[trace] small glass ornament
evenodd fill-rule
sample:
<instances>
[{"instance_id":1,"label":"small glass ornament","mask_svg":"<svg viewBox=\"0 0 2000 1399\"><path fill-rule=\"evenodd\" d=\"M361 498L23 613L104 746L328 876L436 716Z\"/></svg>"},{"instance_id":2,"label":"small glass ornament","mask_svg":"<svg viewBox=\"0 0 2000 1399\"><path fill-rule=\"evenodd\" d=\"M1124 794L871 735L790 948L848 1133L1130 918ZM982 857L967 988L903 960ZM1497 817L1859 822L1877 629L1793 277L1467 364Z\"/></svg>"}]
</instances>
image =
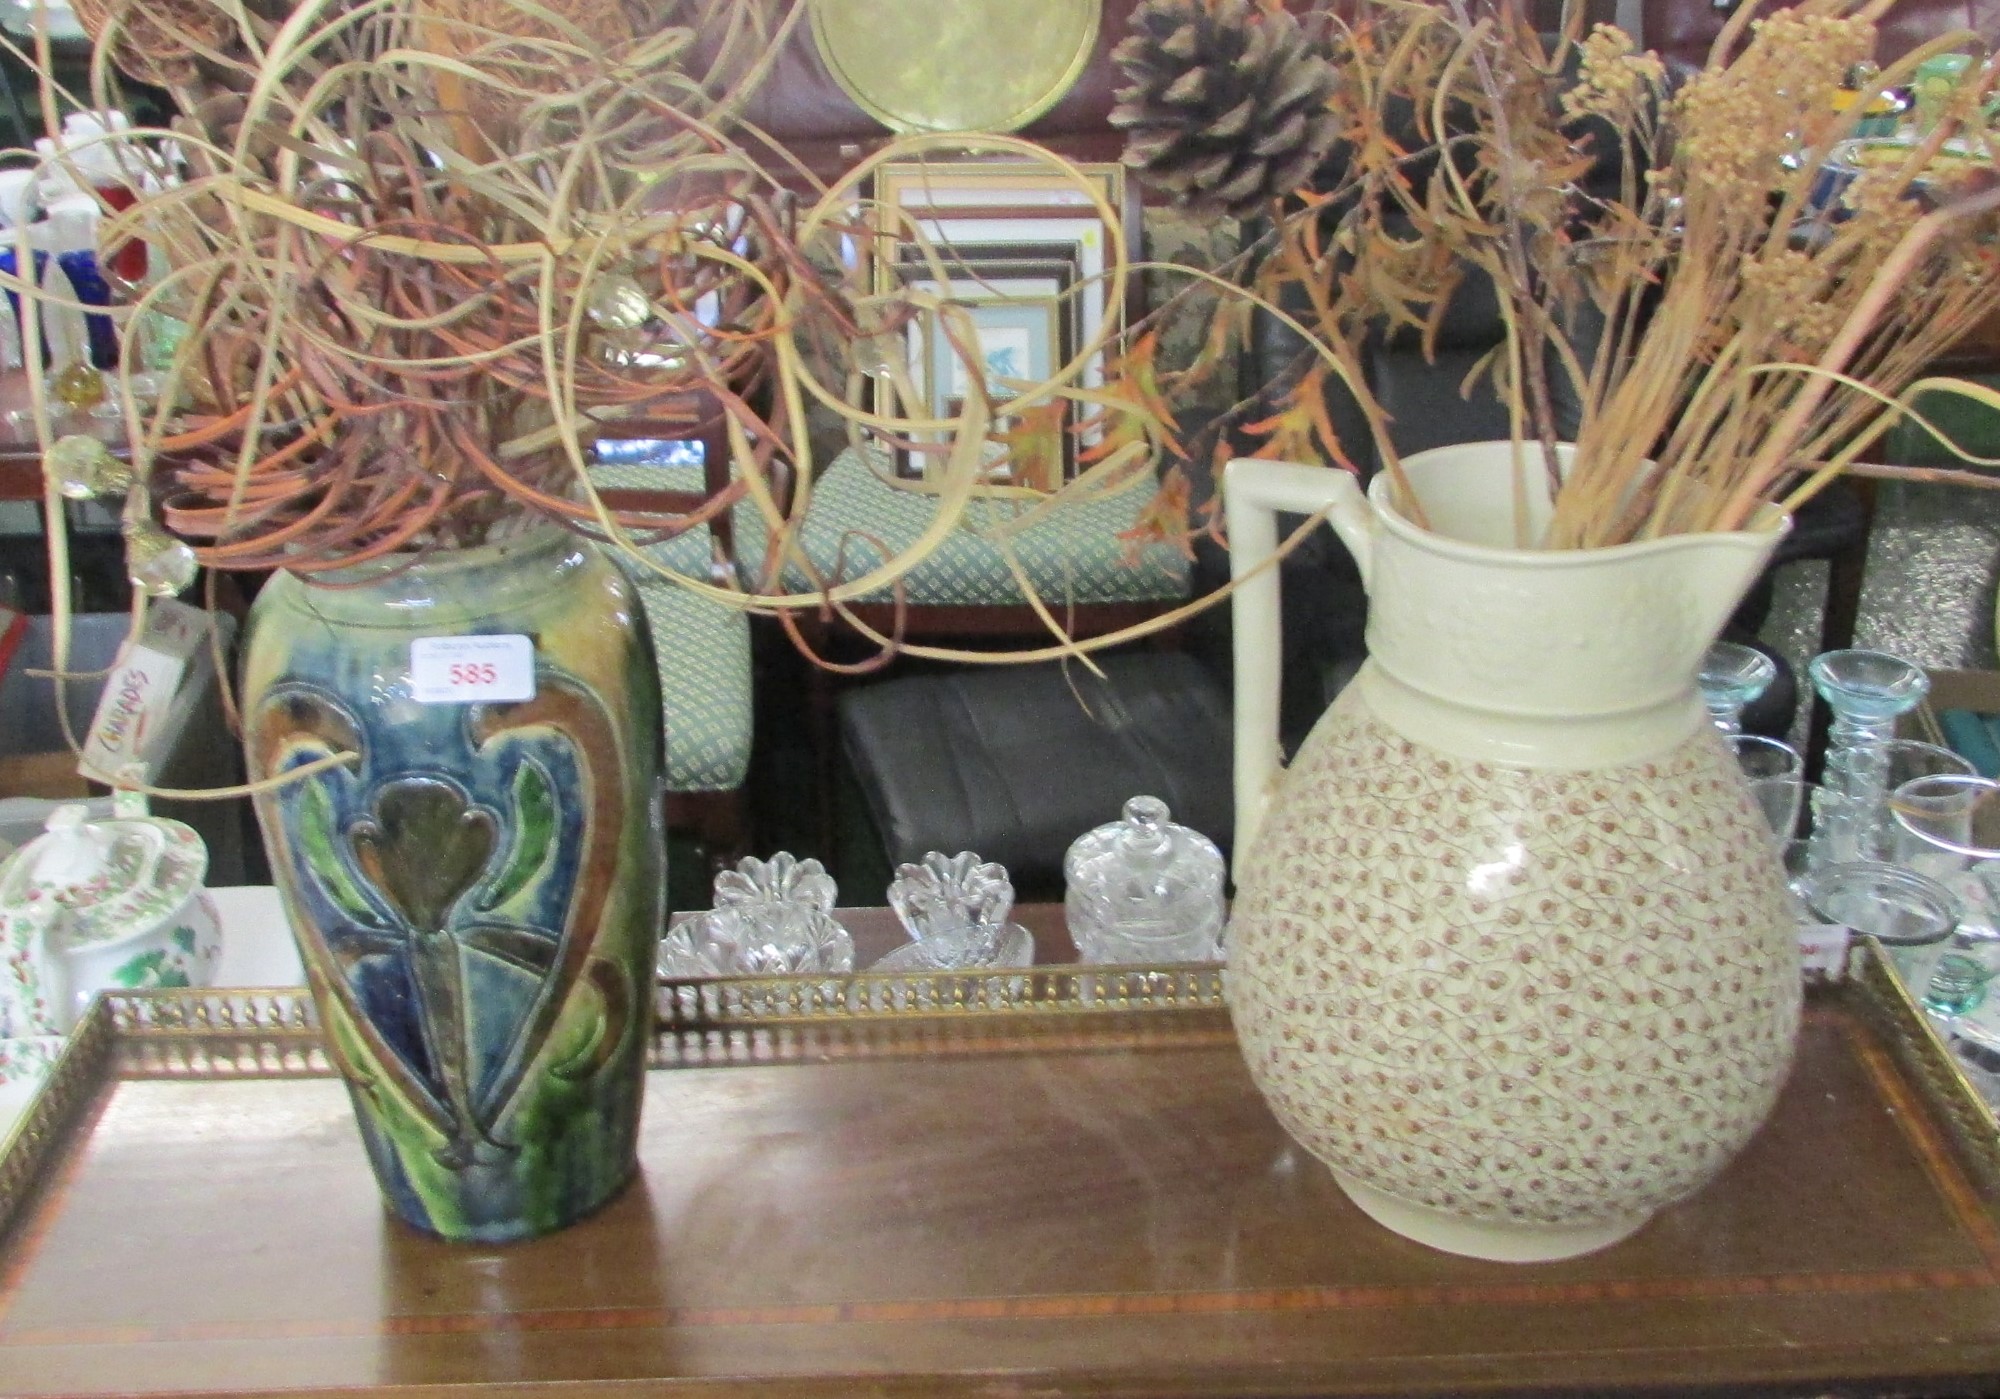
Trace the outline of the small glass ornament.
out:
<instances>
[{"instance_id":1,"label":"small glass ornament","mask_svg":"<svg viewBox=\"0 0 2000 1399\"><path fill-rule=\"evenodd\" d=\"M129 467L115 456L100 438L80 434L70 434L59 438L43 456L43 467L66 498L82 500L126 490L133 480Z\"/></svg>"},{"instance_id":2,"label":"small glass ornament","mask_svg":"<svg viewBox=\"0 0 2000 1399\"><path fill-rule=\"evenodd\" d=\"M86 411L104 402L109 390L105 376L92 365L79 361L71 363L58 372L49 382L49 390L59 402L74 410Z\"/></svg>"},{"instance_id":3,"label":"small glass ornament","mask_svg":"<svg viewBox=\"0 0 2000 1399\"><path fill-rule=\"evenodd\" d=\"M892 358L900 346L887 333L858 337L853 343L851 351L854 367L858 372L871 377L889 377L895 364L900 362Z\"/></svg>"},{"instance_id":4,"label":"small glass ornament","mask_svg":"<svg viewBox=\"0 0 2000 1399\"><path fill-rule=\"evenodd\" d=\"M779 851L768 862L754 857L741 858L734 869L717 872L713 882L713 903L718 907L770 902L798 903L830 914L837 904L837 884L816 858L799 859L787 851Z\"/></svg>"},{"instance_id":5,"label":"small glass ornament","mask_svg":"<svg viewBox=\"0 0 2000 1399\"><path fill-rule=\"evenodd\" d=\"M660 973L674 980L699 977L852 972L854 956L851 934L831 915L838 895L835 883L816 859L800 860L788 852L777 852L770 861L743 857L734 869L718 872L713 883L714 910L675 926L663 937L657 963Z\"/></svg>"},{"instance_id":6,"label":"small glass ornament","mask_svg":"<svg viewBox=\"0 0 2000 1399\"><path fill-rule=\"evenodd\" d=\"M1088 831L1072 844L1064 860L1067 923L1082 962L1100 964L1218 961L1223 933L1225 861L1214 841L1171 820L1167 804L1152 796L1138 796L1124 803L1123 819Z\"/></svg>"},{"instance_id":7,"label":"small glass ornament","mask_svg":"<svg viewBox=\"0 0 2000 1399\"><path fill-rule=\"evenodd\" d=\"M1026 929L1009 921L1014 894L1006 869L967 851L951 857L929 851L921 863L901 865L888 890L888 901L914 941L882 958L872 970L911 972L1026 966L1033 961L1033 939Z\"/></svg>"},{"instance_id":8,"label":"small glass ornament","mask_svg":"<svg viewBox=\"0 0 2000 1399\"><path fill-rule=\"evenodd\" d=\"M661 939L656 969L667 979L852 972L853 966L852 936L832 917L807 904L773 901L722 906L677 925Z\"/></svg>"},{"instance_id":9,"label":"small glass ornament","mask_svg":"<svg viewBox=\"0 0 2000 1399\"><path fill-rule=\"evenodd\" d=\"M198 563L191 546L169 534L149 520L142 519L129 522L125 531L128 576L135 587L153 598L175 596L193 584L198 572Z\"/></svg>"},{"instance_id":10,"label":"small glass ornament","mask_svg":"<svg viewBox=\"0 0 2000 1399\"><path fill-rule=\"evenodd\" d=\"M599 276L592 284L585 303L586 314L595 325L610 331L631 331L642 327L651 319L653 312L651 302L637 280L627 273L615 272Z\"/></svg>"}]
</instances>

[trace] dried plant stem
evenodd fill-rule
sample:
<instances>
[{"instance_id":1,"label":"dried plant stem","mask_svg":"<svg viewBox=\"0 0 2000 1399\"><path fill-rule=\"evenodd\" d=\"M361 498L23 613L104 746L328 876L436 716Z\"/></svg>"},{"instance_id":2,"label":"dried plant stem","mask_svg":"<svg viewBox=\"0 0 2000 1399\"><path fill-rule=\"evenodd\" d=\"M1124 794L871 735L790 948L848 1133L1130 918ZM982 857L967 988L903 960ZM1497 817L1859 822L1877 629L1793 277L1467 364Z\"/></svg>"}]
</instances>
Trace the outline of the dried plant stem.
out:
<instances>
[{"instance_id":1,"label":"dried plant stem","mask_svg":"<svg viewBox=\"0 0 2000 1399\"><path fill-rule=\"evenodd\" d=\"M1884 307L1899 291L1913 266L1926 254L1935 240L1958 220L2000 210L2000 184L1942 207L1920 219L1877 270L1867 289L1843 321L1841 329L1814 367L1824 372L1809 376L1742 473L1741 482L1711 519L1711 528L1741 529L1761 499L1789 467L1790 455L1812 415L1836 382L1829 375L1845 366L1874 326Z\"/></svg>"}]
</instances>

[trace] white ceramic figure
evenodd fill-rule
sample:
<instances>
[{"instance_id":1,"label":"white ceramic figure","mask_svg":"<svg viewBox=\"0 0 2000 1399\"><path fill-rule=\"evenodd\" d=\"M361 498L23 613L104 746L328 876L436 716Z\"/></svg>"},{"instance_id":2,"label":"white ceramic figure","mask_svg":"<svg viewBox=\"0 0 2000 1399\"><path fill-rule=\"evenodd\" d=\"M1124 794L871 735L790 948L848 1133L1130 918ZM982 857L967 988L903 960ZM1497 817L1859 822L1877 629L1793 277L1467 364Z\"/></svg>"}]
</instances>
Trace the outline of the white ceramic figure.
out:
<instances>
[{"instance_id":1,"label":"white ceramic figure","mask_svg":"<svg viewBox=\"0 0 2000 1399\"><path fill-rule=\"evenodd\" d=\"M91 822L82 806L69 805L50 814L45 833L0 862L0 1036L66 1034L98 991L207 985L220 955L220 922L202 883L208 856L199 836L184 823L136 814Z\"/></svg>"},{"instance_id":2,"label":"white ceramic figure","mask_svg":"<svg viewBox=\"0 0 2000 1399\"><path fill-rule=\"evenodd\" d=\"M1416 453L1403 465L1429 524L1420 528L1395 507L1386 473L1366 495L1343 471L1238 460L1224 482L1234 567L1240 578L1273 552L1276 511L1328 512L1369 587L1368 659L1285 771L1279 767L1277 571L1268 569L1236 594L1236 896L1228 936L1229 1001L1251 1075L1286 1130L1325 1162L1354 1203L1393 1230L1447 1251L1518 1262L1571 1256L1612 1244L1715 1177L1764 1122L1790 1069L1800 1007L1799 964L1781 869L1760 813L1704 710L1695 685L1699 660L1786 528L1774 511L1749 529L1566 552L1515 547L1517 509L1531 533L1548 508L1539 468L1517 505L1512 445L1502 441Z\"/></svg>"}]
</instances>

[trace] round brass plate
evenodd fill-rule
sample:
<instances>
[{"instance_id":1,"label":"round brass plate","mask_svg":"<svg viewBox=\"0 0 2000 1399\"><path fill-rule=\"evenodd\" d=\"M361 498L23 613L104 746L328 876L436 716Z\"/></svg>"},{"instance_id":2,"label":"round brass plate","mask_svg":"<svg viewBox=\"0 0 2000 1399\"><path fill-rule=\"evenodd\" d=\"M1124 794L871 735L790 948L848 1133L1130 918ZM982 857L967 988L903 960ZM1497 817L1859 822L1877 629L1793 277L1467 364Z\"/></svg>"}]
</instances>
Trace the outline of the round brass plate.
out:
<instances>
[{"instance_id":1,"label":"round brass plate","mask_svg":"<svg viewBox=\"0 0 2000 1399\"><path fill-rule=\"evenodd\" d=\"M862 110L896 131L1013 131L1046 112L1069 90L1089 58L1100 25L1101 0L811 0L811 17L820 55L835 79Z\"/></svg>"}]
</instances>

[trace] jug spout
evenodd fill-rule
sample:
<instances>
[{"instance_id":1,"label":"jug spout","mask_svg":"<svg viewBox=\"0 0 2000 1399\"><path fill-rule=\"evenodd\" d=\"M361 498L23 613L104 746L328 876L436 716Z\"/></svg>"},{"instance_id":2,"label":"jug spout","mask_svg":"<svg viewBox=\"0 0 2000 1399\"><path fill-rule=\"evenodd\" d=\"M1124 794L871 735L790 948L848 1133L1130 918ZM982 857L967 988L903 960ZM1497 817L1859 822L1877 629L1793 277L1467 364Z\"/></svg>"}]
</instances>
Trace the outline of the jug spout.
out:
<instances>
[{"instance_id":1,"label":"jug spout","mask_svg":"<svg viewBox=\"0 0 2000 1399\"><path fill-rule=\"evenodd\" d=\"M1369 491L1378 526L1367 638L1372 683L1405 695L1410 713L1456 710L1469 715L1462 735L1422 734L1450 751L1511 761L1563 763L1512 743L1487 753L1470 736L1482 723L1497 732L1511 721L1568 724L1583 738L1596 720L1614 721L1625 752L1599 751L1578 762L1636 758L1677 741L1696 720L1696 675L1702 655L1766 563L1789 523L1772 509L1745 530L1668 536L1602 548L1563 550L1516 547L1514 443L1468 443L1411 456L1403 468L1430 526L1421 529L1396 511L1384 476ZM1546 480L1535 474L1540 495L1530 499L1529 533L1536 535L1547 513ZM1626 717L1650 715L1653 722L1621 723Z\"/></svg>"},{"instance_id":2,"label":"jug spout","mask_svg":"<svg viewBox=\"0 0 2000 1399\"><path fill-rule=\"evenodd\" d=\"M1252 460L1231 461L1223 476L1234 595L1236 853L1250 850L1279 775L1279 582L1273 559L1278 511L1325 515L1356 558L1369 592L1368 659L1356 681L1379 719L1403 737L1459 756L1518 765L1576 767L1646 759L1682 741L1702 720L1695 679L1701 656L1767 561L1789 522L1769 509L1746 530L1666 537L1604 548L1560 551L1519 547L1519 536L1535 537L1548 514L1546 478L1537 472L1517 478L1517 445L1492 441L1438 449L1406 458L1402 471L1428 523L1420 528L1395 508L1388 476L1378 476L1365 497L1346 471ZM1540 496L1518 490L1520 479L1538 483Z\"/></svg>"}]
</instances>

